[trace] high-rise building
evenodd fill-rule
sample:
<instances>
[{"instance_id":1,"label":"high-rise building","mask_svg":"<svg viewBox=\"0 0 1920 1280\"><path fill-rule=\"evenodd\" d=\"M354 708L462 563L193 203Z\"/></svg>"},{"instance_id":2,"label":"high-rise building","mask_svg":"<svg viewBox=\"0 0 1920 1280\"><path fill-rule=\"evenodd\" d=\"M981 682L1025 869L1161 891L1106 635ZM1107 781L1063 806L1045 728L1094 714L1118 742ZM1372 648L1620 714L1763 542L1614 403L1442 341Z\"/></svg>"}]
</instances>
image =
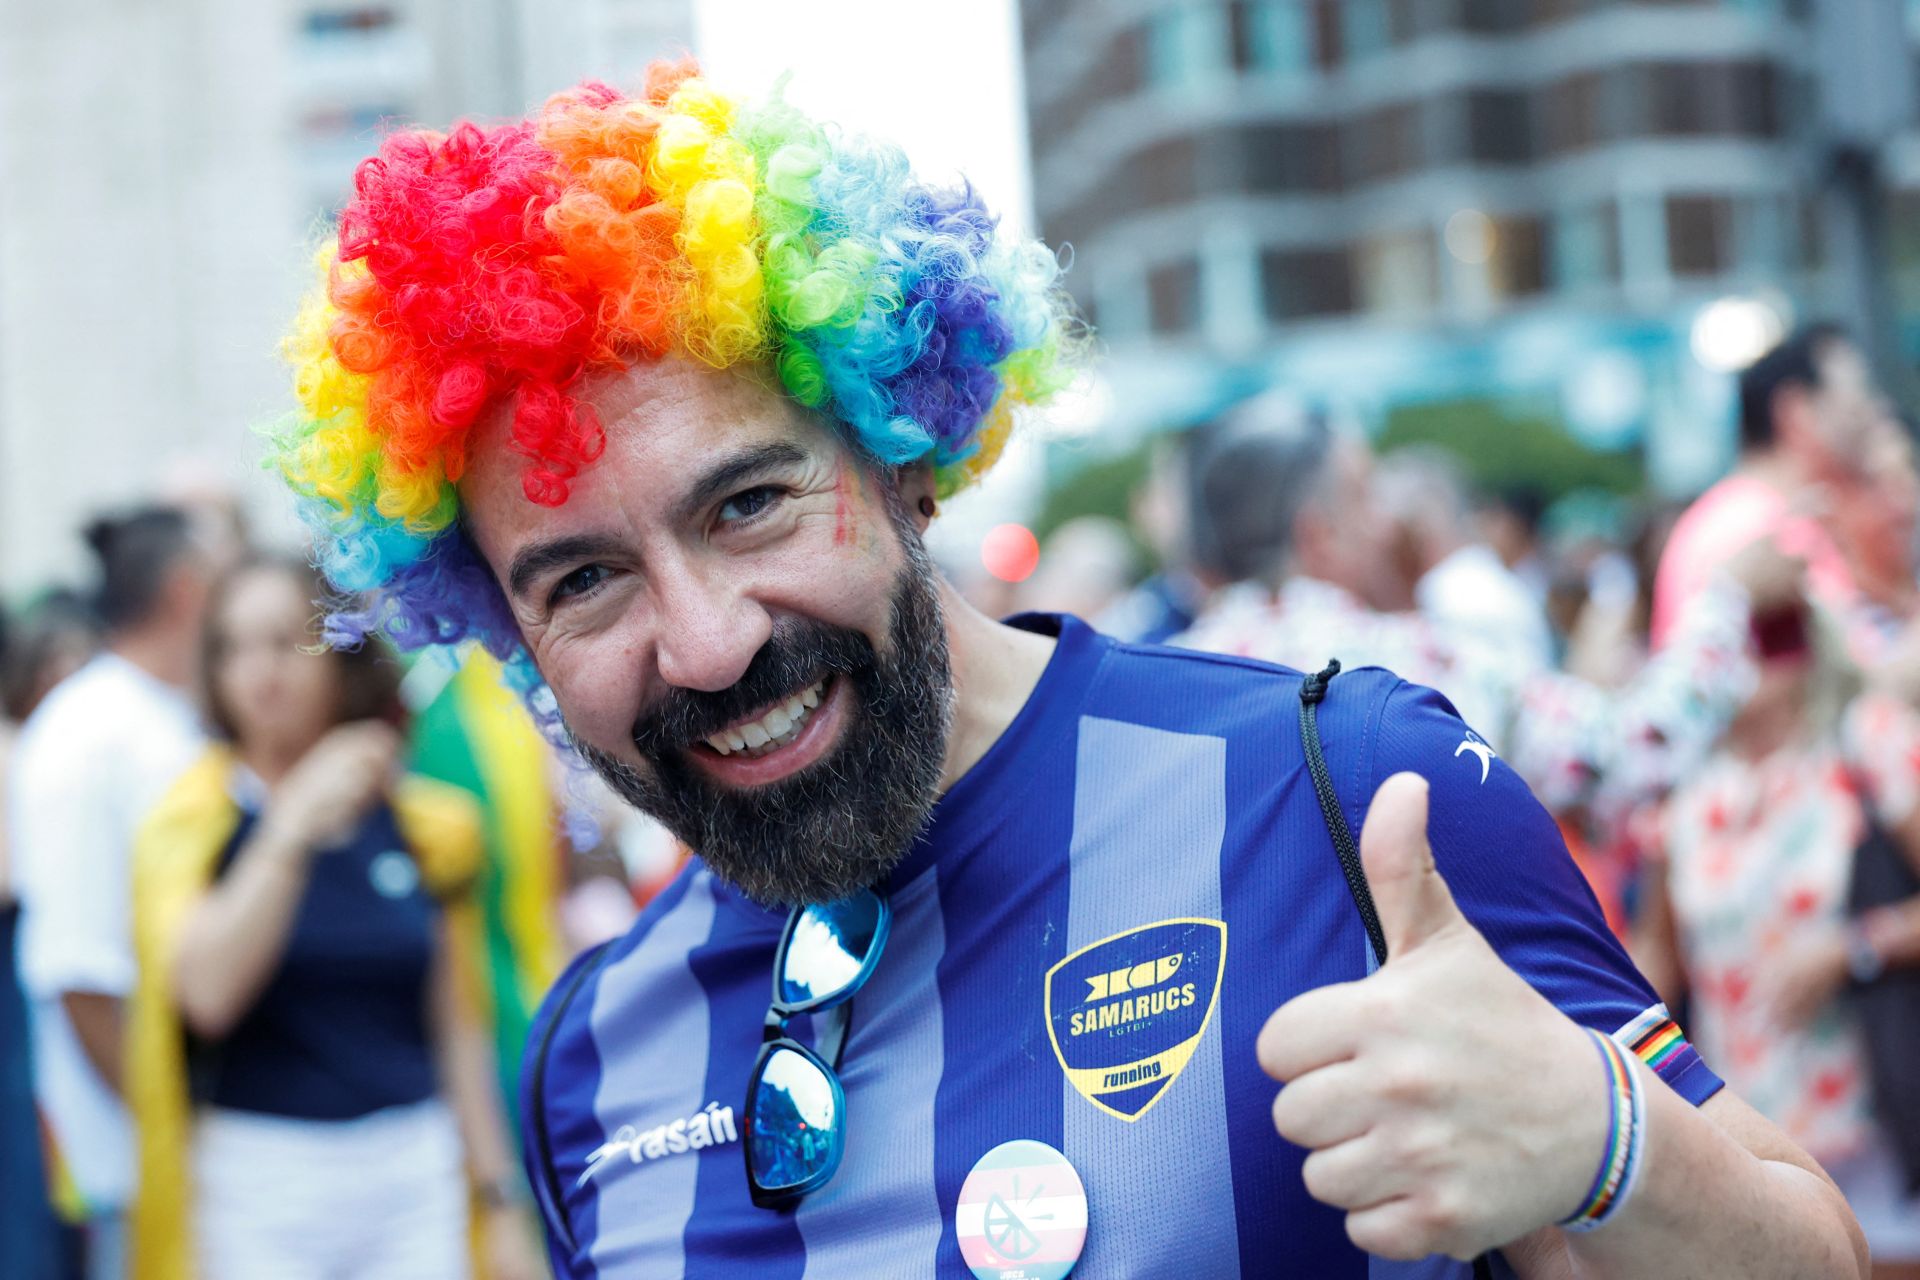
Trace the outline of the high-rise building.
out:
<instances>
[{"instance_id":1,"label":"high-rise building","mask_svg":"<svg viewBox=\"0 0 1920 1280\"><path fill-rule=\"evenodd\" d=\"M349 188L352 169L370 150L384 123L393 120L448 121L459 117L496 118L522 114L552 92L590 76L621 85L632 82L651 59L686 52L692 39L692 0L498 0L480 5L460 0L383 0L361 3L309 0L298 6L292 95L297 105L298 148L308 203L321 211L338 204Z\"/></svg>"},{"instance_id":2,"label":"high-rise building","mask_svg":"<svg viewBox=\"0 0 1920 1280\"><path fill-rule=\"evenodd\" d=\"M1732 296L1803 315L1833 305L1823 187L1830 155L1819 134L1812 32L1822 0L1026 0L1024 30L1036 208L1044 235L1075 246L1071 284L1112 350L1113 402L1143 430L1204 411L1223 386L1277 381L1366 415L1412 400L1497 394L1547 400L1576 431L1601 444L1646 439L1656 478L1684 488L1724 457L1724 434L1683 428L1724 413L1725 386L1693 357L1704 308ZM1912 138L1887 149L1888 173L1920 177Z\"/></svg>"},{"instance_id":3,"label":"high-rise building","mask_svg":"<svg viewBox=\"0 0 1920 1280\"><path fill-rule=\"evenodd\" d=\"M302 224L287 141L285 10L272 0L186 0L162 6L129 0L92 0L79 4L10 4L0 42L0 581L16 591L77 572L82 556L74 528L94 508L154 492L175 460L199 455L240 486L256 472L248 426L270 416L284 385L272 354L299 273Z\"/></svg>"},{"instance_id":4,"label":"high-rise building","mask_svg":"<svg viewBox=\"0 0 1920 1280\"><path fill-rule=\"evenodd\" d=\"M282 0L89 0L73 4L11 4L0 40L0 587L15 593L82 570L77 524L93 509L155 494L181 468L202 488L211 477L247 497L269 531L285 530L280 497L258 468L251 430L289 407L275 345L310 275L302 247L350 191L352 172L390 122L518 114L553 90L589 74L630 82L652 56L684 49L692 37L691 0Z\"/></svg>"}]
</instances>

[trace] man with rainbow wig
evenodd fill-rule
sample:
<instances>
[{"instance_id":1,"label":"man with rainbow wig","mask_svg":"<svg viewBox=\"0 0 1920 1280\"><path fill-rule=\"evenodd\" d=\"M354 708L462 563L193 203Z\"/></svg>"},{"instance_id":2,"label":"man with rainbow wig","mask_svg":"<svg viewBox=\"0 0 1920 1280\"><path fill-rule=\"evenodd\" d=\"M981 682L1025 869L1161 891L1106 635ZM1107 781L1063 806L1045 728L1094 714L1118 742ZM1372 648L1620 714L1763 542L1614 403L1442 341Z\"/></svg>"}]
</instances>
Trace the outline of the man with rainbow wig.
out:
<instances>
[{"instance_id":1,"label":"man with rainbow wig","mask_svg":"<svg viewBox=\"0 0 1920 1280\"><path fill-rule=\"evenodd\" d=\"M655 67L634 95L589 82L506 124L393 132L361 167L290 345L301 408L273 445L343 602L329 620L340 644L380 630L405 647L479 642L554 735L700 854L627 933L563 973L532 1028L520 1102L528 1175L560 1277L989 1276L1857 1276L1868 1266L1856 1225L1825 1174L1714 1077L1613 940L1545 811L1441 697L1377 670L1310 676L1253 661L1116 643L1069 616L983 617L938 578L920 540L939 503L990 468L1018 421L1068 384L1087 351L1046 248L1005 235L973 189L923 183L895 148L821 125L782 101L732 98L682 64Z\"/></svg>"}]
</instances>

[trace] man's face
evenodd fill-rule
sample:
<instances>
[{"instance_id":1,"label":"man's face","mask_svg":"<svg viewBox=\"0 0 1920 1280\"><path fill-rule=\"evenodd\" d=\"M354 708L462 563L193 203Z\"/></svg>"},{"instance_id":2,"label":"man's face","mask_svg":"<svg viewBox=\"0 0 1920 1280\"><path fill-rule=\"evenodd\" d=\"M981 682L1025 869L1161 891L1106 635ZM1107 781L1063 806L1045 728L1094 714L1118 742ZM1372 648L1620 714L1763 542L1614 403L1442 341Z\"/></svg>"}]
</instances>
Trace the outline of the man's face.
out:
<instances>
[{"instance_id":1,"label":"man's face","mask_svg":"<svg viewBox=\"0 0 1920 1280\"><path fill-rule=\"evenodd\" d=\"M479 435L460 489L467 529L495 574L578 747L624 798L658 817L722 875L762 902L833 900L879 879L906 851L933 804L944 758L952 691L935 581L907 508L926 488L922 473L887 478L866 469L832 431L750 377L672 359L604 379L587 394L607 429L607 453L573 480L568 501L556 509L534 505L520 491L524 458L510 449L504 414Z\"/></svg>"},{"instance_id":2,"label":"man's face","mask_svg":"<svg viewBox=\"0 0 1920 1280\"><path fill-rule=\"evenodd\" d=\"M1870 366L1858 348L1846 340L1827 343L1815 357L1821 380L1809 395L1817 446L1819 469L1831 478L1848 478L1861 473L1876 434L1894 424L1890 404L1873 379Z\"/></svg>"},{"instance_id":3,"label":"man's face","mask_svg":"<svg viewBox=\"0 0 1920 1280\"><path fill-rule=\"evenodd\" d=\"M1396 560L1392 525L1379 512L1373 490L1373 461L1370 449L1362 442L1344 436L1333 439L1320 489L1302 512L1306 525L1295 532L1301 569L1309 575L1345 588L1374 608L1404 608L1412 595Z\"/></svg>"}]
</instances>

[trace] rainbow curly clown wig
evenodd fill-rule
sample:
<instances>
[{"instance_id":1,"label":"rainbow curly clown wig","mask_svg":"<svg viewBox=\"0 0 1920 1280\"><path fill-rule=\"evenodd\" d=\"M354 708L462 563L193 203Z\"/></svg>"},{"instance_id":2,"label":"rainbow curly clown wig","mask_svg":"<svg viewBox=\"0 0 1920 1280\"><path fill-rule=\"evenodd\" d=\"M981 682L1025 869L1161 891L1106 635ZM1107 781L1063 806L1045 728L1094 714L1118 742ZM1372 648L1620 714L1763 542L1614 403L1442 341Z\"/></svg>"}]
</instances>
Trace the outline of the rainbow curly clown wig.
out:
<instances>
[{"instance_id":1,"label":"rainbow curly clown wig","mask_svg":"<svg viewBox=\"0 0 1920 1280\"><path fill-rule=\"evenodd\" d=\"M527 120L393 133L357 170L354 193L318 258L319 283L285 342L301 410L274 433L270 460L295 492L329 580L370 602L329 619L330 640L350 645L379 630L405 649L475 640L506 661L517 685L540 707L544 692L493 578L459 526L456 489L476 419L494 404L511 411L511 448L525 456L524 493L537 504L565 503L570 479L603 452L603 425L573 393L582 376L679 353L717 367L756 365L772 372L789 397L833 421L851 444L882 465L931 458L943 493L961 489L991 466L1006 443L1016 409L1046 401L1070 379L1077 331L1050 251L1002 236L972 189L941 190L916 181L899 150L821 126L778 98L752 106L717 92L690 63L654 65L638 98L591 81L554 97Z\"/></svg>"}]
</instances>

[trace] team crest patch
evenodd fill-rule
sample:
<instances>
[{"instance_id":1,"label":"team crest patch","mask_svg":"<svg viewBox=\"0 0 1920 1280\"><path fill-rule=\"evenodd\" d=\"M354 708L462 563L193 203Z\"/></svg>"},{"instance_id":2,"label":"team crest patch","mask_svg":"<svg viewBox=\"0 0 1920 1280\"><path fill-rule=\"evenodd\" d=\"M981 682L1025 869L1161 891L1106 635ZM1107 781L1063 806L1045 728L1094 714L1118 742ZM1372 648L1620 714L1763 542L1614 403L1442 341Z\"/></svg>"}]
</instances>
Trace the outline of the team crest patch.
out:
<instances>
[{"instance_id":1,"label":"team crest patch","mask_svg":"<svg viewBox=\"0 0 1920 1280\"><path fill-rule=\"evenodd\" d=\"M1210 1023L1224 969L1227 927L1220 920L1180 918L1150 924L1103 939L1069 955L1049 970L1044 993L1051 1043L1070 1084L1093 1105L1128 1122L1139 1119L1165 1093L1189 1062Z\"/></svg>"}]
</instances>

